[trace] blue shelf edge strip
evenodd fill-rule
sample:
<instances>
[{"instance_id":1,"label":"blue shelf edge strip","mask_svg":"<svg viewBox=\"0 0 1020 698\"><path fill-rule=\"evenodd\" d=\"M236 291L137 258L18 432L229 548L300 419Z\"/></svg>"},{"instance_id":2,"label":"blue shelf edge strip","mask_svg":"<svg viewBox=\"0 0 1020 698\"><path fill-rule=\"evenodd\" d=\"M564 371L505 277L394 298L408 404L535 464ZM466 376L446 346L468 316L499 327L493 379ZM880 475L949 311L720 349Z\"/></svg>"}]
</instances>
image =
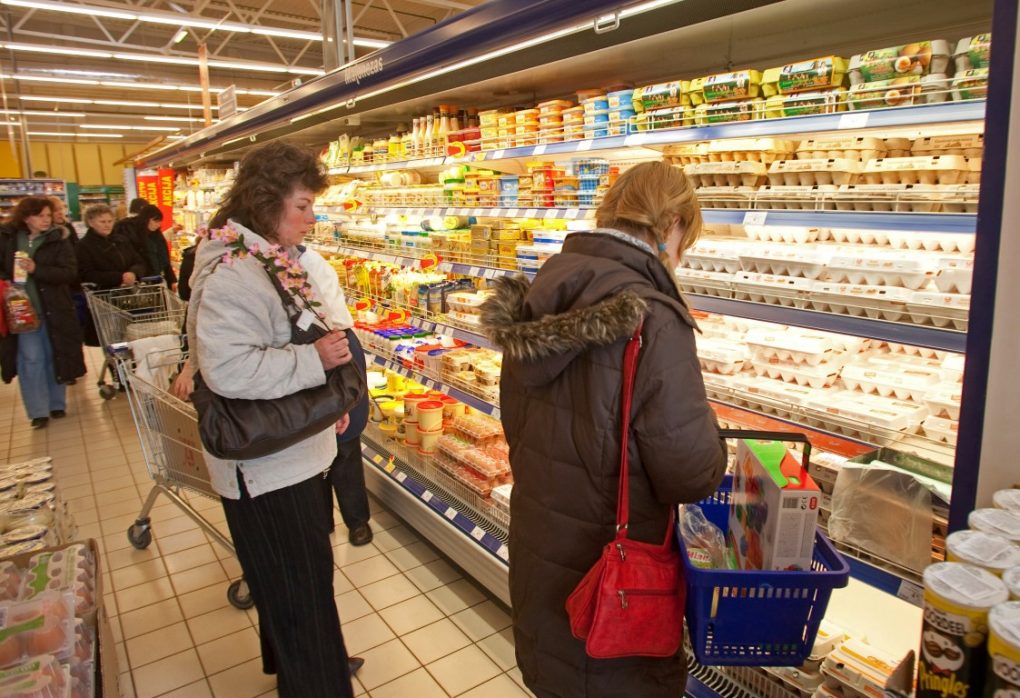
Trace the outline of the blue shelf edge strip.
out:
<instances>
[{"instance_id":1,"label":"blue shelf edge strip","mask_svg":"<svg viewBox=\"0 0 1020 698\"><path fill-rule=\"evenodd\" d=\"M508 565L508 548L502 541L478 526L470 519L417 480L413 473L409 474L399 466L388 467L390 454L382 452L363 442L362 447L363 459L370 463L452 525L505 565Z\"/></svg>"},{"instance_id":2,"label":"blue shelf edge strip","mask_svg":"<svg viewBox=\"0 0 1020 698\"><path fill-rule=\"evenodd\" d=\"M965 332L883 321L868 318L806 310L776 305L694 294L686 294L691 306L696 310L844 334L959 353L965 352L967 337Z\"/></svg>"},{"instance_id":3,"label":"blue shelf edge strip","mask_svg":"<svg viewBox=\"0 0 1020 698\"><path fill-rule=\"evenodd\" d=\"M852 578L898 598L918 607L923 607L923 587L911 581L900 577L840 551L850 568L850 573Z\"/></svg>"},{"instance_id":4,"label":"blue shelf edge strip","mask_svg":"<svg viewBox=\"0 0 1020 698\"><path fill-rule=\"evenodd\" d=\"M720 209L702 208L704 221L711 224L743 225L748 224L883 230L896 230L920 232L969 234L975 233L977 224L977 214L969 214L851 212L847 211L813 210L806 211L762 209Z\"/></svg>"},{"instance_id":5,"label":"blue shelf edge strip","mask_svg":"<svg viewBox=\"0 0 1020 698\"><path fill-rule=\"evenodd\" d=\"M371 353L370 349L366 349L366 354L370 355L373 363L394 371L406 377L419 382L434 390L441 389L455 399L468 405L474 409L498 419L500 415L499 408L492 404L458 389L447 385L439 381L426 377L391 360Z\"/></svg>"}]
</instances>

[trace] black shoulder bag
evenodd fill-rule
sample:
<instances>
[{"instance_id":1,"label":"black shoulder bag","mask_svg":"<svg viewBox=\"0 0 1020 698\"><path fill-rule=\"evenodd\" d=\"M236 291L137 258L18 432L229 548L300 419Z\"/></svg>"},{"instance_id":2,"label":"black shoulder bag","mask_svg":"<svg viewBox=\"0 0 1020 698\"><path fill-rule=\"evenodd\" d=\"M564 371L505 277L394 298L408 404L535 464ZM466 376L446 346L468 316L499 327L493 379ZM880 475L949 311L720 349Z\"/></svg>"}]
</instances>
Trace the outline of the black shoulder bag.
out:
<instances>
[{"instance_id":1,"label":"black shoulder bag","mask_svg":"<svg viewBox=\"0 0 1020 698\"><path fill-rule=\"evenodd\" d=\"M198 414L200 437L203 445L210 454L221 459L251 460L276 453L324 430L354 408L367 392L366 378L355 361L327 370L325 385L309 388L277 399L251 399L225 398L214 393L196 372L191 400ZM299 327L298 320L302 314L293 299L267 268L270 279L281 298L291 323L291 343L296 345L311 344L329 332L314 321L306 330Z\"/></svg>"}]
</instances>

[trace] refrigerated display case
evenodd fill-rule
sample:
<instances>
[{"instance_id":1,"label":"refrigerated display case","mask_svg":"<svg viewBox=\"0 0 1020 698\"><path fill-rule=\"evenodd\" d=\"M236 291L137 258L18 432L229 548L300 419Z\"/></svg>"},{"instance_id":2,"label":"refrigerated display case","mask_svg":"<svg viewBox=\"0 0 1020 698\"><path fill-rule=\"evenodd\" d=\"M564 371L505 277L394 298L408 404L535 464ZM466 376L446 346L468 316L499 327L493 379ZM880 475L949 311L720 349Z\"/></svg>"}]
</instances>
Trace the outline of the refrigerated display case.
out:
<instances>
[{"instance_id":1,"label":"refrigerated display case","mask_svg":"<svg viewBox=\"0 0 1020 698\"><path fill-rule=\"evenodd\" d=\"M1004 305L995 303L1005 176L1016 6L1007 2L746 2L729 4L686 2L592 3L582 8L564 2L488 3L418 35L150 156L154 164L235 159L249 143L291 134L324 149L344 138L349 155L326 150L335 184L324 197L317 245L334 259L355 310L485 349L493 348L470 317L470 306L424 301L395 286L373 285L372 274L437 274L468 292L503 274L535 271L559 234L590 228L598 194L522 199L520 190L496 189L495 198L447 186L446 170L470 168L494 180L528 177L536 162L580 180L576 162L600 160L608 170L663 157L696 178L708 230L677 273L692 305L706 320L700 347L709 395L722 422L730 426L804 431L820 454L812 472L829 498L843 462L883 460L952 490L952 496L932 496L930 560L942 559L947 532L965 526L966 514L995 487L1009 484L1002 438L981 427L1004 416L1004 408L985 403L985 393L1006 390L989 375L993 312L1002 328ZM992 30L1003 39L994 45L987 96L954 92L950 79L903 105L861 110L835 98L830 112L720 122L712 115L661 115L661 124L628 115L620 133L590 129L547 139L525 126L522 143L478 128L477 145L436 151L353 158L355 139L376 145L437 106L455 104L523 113L549 100L581 101L577 87L642 88L747 67L761 70L831 55L851 57L887 45L948 39L948 45ZM498 502L450 475L437 457L397 443L383 421L371 425L364 438L368 486L391 507L505 601L507 517ZM890 555L887 548L842 542L855 582L832 598L829 618L897 653L917 646L921 597L919 570ZM376 346L370 361L497 418L500 410L492 386ZM475 245L466 220L489 228L516 227L532 238L511 246ZM770 680L764 674L696 668L691 675L708 683L732 681L719 694ZM794 340L784 356L761 351L773 336ZM710 695L704 684L694 681L691 695ZM536 245L535 230L551 233Z\"/></svg>"}]
</instances>

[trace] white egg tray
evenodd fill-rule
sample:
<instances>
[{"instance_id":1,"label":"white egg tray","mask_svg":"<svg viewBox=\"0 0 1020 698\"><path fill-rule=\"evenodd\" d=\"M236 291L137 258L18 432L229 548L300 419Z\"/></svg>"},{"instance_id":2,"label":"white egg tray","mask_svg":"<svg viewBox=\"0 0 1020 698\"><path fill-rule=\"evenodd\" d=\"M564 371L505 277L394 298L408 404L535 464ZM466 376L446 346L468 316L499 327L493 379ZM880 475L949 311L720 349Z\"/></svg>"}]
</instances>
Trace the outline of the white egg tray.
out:
<instances>
[{"instance_id":1,"label":"white egg tray","mask_svg":"<svg viewBox=\"0 0 1020 698\"><path fill-rule=\"evenodd\" d=\"M950 252L972 253L975 248L975 235L966 233L942 233L907 231L888 231L889 245L897 249L920 250Z\"/></svg>"},{"instance_id":2,"label":"white egg tray","mask_svg":"<svg viewBox=\"0 0 1020 698\"><path fill-rule=\"evenodd\" d=\"M871 399L863 393L848 390L842 391L836 390L827 392L811 401L806 406L815 412L838 416L888 431L914 433L927 415L927 408L900 401ZM821 425L825 425L824 418Z\"/></svg>"},{"instance_id":3,"label":"white egg tray","mask_svg":"<svg viewBox=\"0 0 1020 698\"><path fill-rule=\"evenodd\" d=\"M953 294L919 291L914 294L912 301L907 306L914 324L926 324L941 328L952 326L956 330L966 331L971 296L967 294Z\"/></svg>"},{"instance_id":4,"label":"white egg tray","mask_svg":"<svg viewBox=\"0 0 1020 698\"><path fill-rule=\"evenodd\" d=\"M763 360L776 360L816 366L834 358L835 354L832 341L832 336L826 333L803 331L791 328L783 329L773 326L767 329L761 328L748 331L744 340L753 353Z\"/></svg>"},{"instance_id":5,"label":"white egg tray","mask_svg":"<svg viewBox=\"0 0 1020 698\"><path fill-rule=\"evenodd\" d=\"M842 211L864 211L910 213L928 213L943 212L952 213L975 212L977 204L976 191L974 196L960 185L863 184L841 186L831 197L836 209Z\"/></svg>"},{"instance_id":6,"label":"white egg tray","mask_svg":"<svg viewBox=\"0 0 1020 698\"><path fill-rule=\"evenodd\" d=\"M725 208L746 209L751 208L757 191L755 187L731 186L704 186L696 189L696 193L699 201L704 207L713 208Z\"/></svg>"},{"instance_id":7,"label":"white egg tray","mask_svg":"<svg viewBox=\"0 0 1020 698\"><path fill-rule=\"evenodd\" d=\"M967 158L983 158L983 134L961 134L959 135L945 135L920 138L915 140L911 148L911 153L916 156L945 155L955 155Z\"/></svg>"},{"instance_id":8,"label":"white egg tray","mask_svg":"<svg viewBox=\"0 0 1020 698\"><path fill-rule=\"evenodd\" d=\"M684 166L684 172L696 187L708 186L755 187L765 183L767 179L767 169L765 165L759 162L743 161L724 161L693 164Z\"/></svg>"},{"instance_id":9,"label":"white egg tray","mask_svg":"<svg viewBox=\"0 0 1020 698\"><path fill-rule=\"evenodd\" d=\"M938 260L939 273L934 280L938 290L943 293L970 294L972 289L973 257L943 257Z\"/></svg>"},{"instance_id":10,"label":"white egg tray","mask_svg":"<svg viewBox=\"0 0 1020 698\"><path fill-rule=\"evenodd\" d=\"M759 396L780 403L772 409L773 413L784 405L803 406L816 397L817 391L809 386L803 386L780 380L745 373L735 377L734 386L737 389L754 396Z\"/></svg>"},{"instance_id":11,"label":"white egg tray","mask_svg":"<svg viewBox=\"0 0 1020 698\"><path fill-rule=\"evenodd\" d=\"M968 170L967 161L962 156L948 155L908 157L894 158L890 157L872 160L863 166L862 183L871 184L937 184L948 185L964 183Z\"/></svg>"},{"instance_id":12,"label":"white egg tray","mask_svg":"<svg viewBox=\"0 0 1020 698\"><path fill-rule=\"evenodd\" d=\"M961 406L961 396L960 389L958 387L953 391L929 393L926 398L926 404L933 416L947 419L958 420L960 416Z\"/></svg>"},{"instance_id":13,"label":"white egg tray","mask_svg":"<svg viewBox=\"0 0 1020 698\"><path fill-rule=\"evenodd\" d=\"M783 362L762 361L752 357L751 364L755 372L759 377L764 376L803 386L819 389L833 385L839 376L840 370L840 365L826 363L813 366Z\"/></svg>"},{"instance_id":14,"label":"white egg tray","mask_svg":"<svg viewBox=\"0 0 1020 698\"><path fill-rule=\"evenodd\" d=\"M866 248L840 247L834 252L829 262L829 266L841 269L851 269L865 271L885 271L912 274L924 274L936 271L938 258L921 252L908 252L894 251L878 248Z\"/></svg>"},{"instance_id":15,"label":"white egg tray","mask_svg":"<svg viewBox=\"0 0 1020 698\"><path fill-rule=\"evenodd\" d=\"M735 273L741 269L739 256L740 252L740 247L734 244L728 244L723 242L702 240L684 253L683 262L684 266L691 269L706 271Z\"/></svg>"},{"instance_id":16,"label":"white egg tray","mask_svg":"<svg viewBox=\"0 0 1020 698\"><path fill-rule=\"evenodd\" d=\"M753 272L737 272L733 277L733 292L736 299L803 309L807 307L814 282L808 279Z\"/></svg>"},{"instance_id":17,"label":"white egg tray","mask_svg":"<svg viewBox=\"0 0 1020 698\"><path fill-rule=\"evenodd\" d=\"M739 383L740 376L733 374L724 374L713 372L703 372L702 376L707 390L709 391L713 390L724 392L732 391Z\"/></svg>"},{"instance_id":18,"label":"white egg tray","mask_svg":"<svg viewBox=\"0 0 1020 698\"><path fill-rule=\"evenodd\" d=\"M891 372L897 372L901 370L911 370L915 369L929 372L937 380L941 381L940 371L942 362L936 357L908 356L904 353L878 352L870 353L859 358L857 363L861 363Z\"/></svg>"},{"instance_id":19,"label":"white egg tray","mask_svg":"<svg viewBox=\"0 0 1020 698\"><path fill-rule=\"evenodd\" d=\"M686 165L694 163L706 162L710 161L709 154L709 143L703 142L691 143L676 144L668 146L663 151L664 157L668 159L675 165Z\"/></svg>"},{"instance_id":20,"label":"white egg tray","mask_svg":"<svg viewBox=\"0 0 1020 698\"><path fill-rule=\"evenodd\" d=\"M819 239L821 232L818 228L788 226L754 225L748 224L743 226L748 238L752 240L766 242L779 242L803 244L814 242Z\"/></svg>"},{"instance_id":21,"label":"white egg tray","mask_svg":"<svg viewBox=\"0 0 1020 698\"><path fill-rule=\"evenodd\" d=\"M690 292L703 295L726 297L731 295L731 290L733 275L727 272L706 271L680 268L676 272L676 276L684 288Z\"/></svg>"},{"instance_id":22,"label":"white egg tray","mask_svg":"<svg viewBox=\"0 0 1020 698\"><path fill-rule=\"evenodd\" d=\"M802 186L798 185L788 186L784 185L774 186L770 185L759 188L756 197L756 208L767 210L776 209L803 210L835 210L835 205L829 198L838 191L837 185Z\"/></svg>"},{"instance_id":23,"label":"white egg tray","mask_svg":"<svg viewBox=\"0 0 1020 698\"><path fill-rule=\"evenodd\" d=\"M795 185L805 186L818 185L839 185L855 183L860 175L861 166L858 162L846 159L822 159L785 160L773 162L768 168L768 180L773 186L784 185L790 186Z\"/></svg>"},{"instance_id":24,"label":"white egg tray","mask_svg":"<svg viewBox=\"0 0 1020 698\"><path fill-rule=\"evenodd\" d=\"M837 260L835 256L828 266L828 275L831 282L855 285L900 287L915 291L927 287L934 276L934 270L921 268L924 260L903 260L898 262L876 258L851 258L841 255ZM887 262L881 268L877 265ZM897 270L896 266L906 267Z\"/></svg>"},{"instance_id":25,"label":"white egg tray","mask_svg":"<svg viewBox=\"0 0 1020 698\"><path fill-rule=\"evenodd\" d=\"M925 347L919 347L912 345L889 342L887 345L891 354L903 354L909 356L918 356L922 358L933 358L941 361L946 357L947 352L942 351Z\"/></svg>"},{"instance_id":26,"label":"white egg tray","mask_svg":"<svg viewBox=\"0 0 1020 698\"><path fill-rule=\"evenodd\" d=\"M842 159L851 160L859 163L886 156L886 145L881 139L869 137L834 136L811 139L800 142L796 152L797 159Z\"/></svg>"},{"instance_id":27,"label":"white egg tray","mask_svg":"<svg viewBox=\"0 0 1020 698\"><path fill-rule=\"evenodd\" d=\"M710 162L747 161L769 164L775 160L784 159L790 156L796 151L797 143L793 141L771 138L747 138L745 139L731 139L711 141L708 145L708 158Z\"/></svg>"},{"instance_id":28,"label":"white egg tray","mask_svg":"<svg viewBox=\"0 0 1020 698\"><path fill-rule=\"evenodd\" d=\"M794 277L801 277L814 280L823 276L833 252L831 248L819 247L810 249L775 247L759 247L761 248L744 250L738 255L741 268L745 271Z\"/></svg>"},{"instance_id":29,"label":"white egg tray","mask_svg":"<svg viewBox=\"0 0 1020 698\"><path fill-rule=\"evenodd\" d=\"M869 244L884 245L888 244L889 240L889 235L888 231L864 229L842 229L835 228L831 229L821 229L819 236L819 241L833 241L839 243Z\"/></svg>"},{"instance_id":30,"label":"white egg tray","mask_svg":"<svg viewBox=\"0 0 1020 698\"><path fill-rule=\"evenodd\" d=\"M844 366L841 375L843 383L848 390L859 390L865 393L876 393L883 397L895 396L897 400L912 400L919 404L923 403L927 395L938 382L937 374L924 370L903 369L899 371L885 370L866 364L855 363Z\"/></svg>"},{"instance_id":31,"label":"white egg tray","mask_svg":"<svg viewBox=\"0 0 1020 698\"><path fill-rule=\"evenodd\" d=\"M958 421L943 418L935 416L930 416L922 422L923 431L930 437L955 447L958 439L958 431L959 425Z\"/></svg>"},{"instance_id":32,"label":"white egg tray","mask_svg":"<svg viewBox=\"0 0 1020 698\"><path fill-rule=\"evenodd\" d=\"M940 374L943 381L952 384L958 383L962 382L965 365L965 355L961 354L950 353L946 355L942 362Z\"/></svg>"},{"instance_id":33,"label":"white egg tray","mask_svg":"<svg viewBox=\"0 0 1020 698\"><path fill-rule=\"evenodd\" d=\"M709 371L728 375L736 373L742 370L749 356L747 347L738 341L708 338L703 337L698 340L698 356L704 368Z\"/></svg>"},{"instance_id":34,"label":"white egg tray","mask_svg":"<svg viewBox=\"0 0 1020 698\"><path fill-rule=\"evenodd\" d=\"M828 282L816 282L811 297L813 310L896 322L908 317L907 303L913 298L913 292L903 288L887 286L877 286Z\"/></svg>"}]
</instances>

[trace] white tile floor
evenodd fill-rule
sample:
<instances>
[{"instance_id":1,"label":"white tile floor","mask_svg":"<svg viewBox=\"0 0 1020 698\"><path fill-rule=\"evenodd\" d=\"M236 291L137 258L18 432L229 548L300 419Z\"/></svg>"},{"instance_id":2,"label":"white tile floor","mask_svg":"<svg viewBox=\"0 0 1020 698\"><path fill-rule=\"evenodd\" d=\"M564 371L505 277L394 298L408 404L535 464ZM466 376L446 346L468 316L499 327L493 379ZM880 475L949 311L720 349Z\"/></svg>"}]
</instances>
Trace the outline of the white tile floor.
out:
<instances>
[{"instance_id":1,"label":"white tile floor","mask_svg":"<svg viewBox=\"0 0 1020 698\"><path fill-rule=\"evenodd\" d=\"M153 543L143 551L132 549L125 535L150 490L151 482L125 396L104 403L93 384L99 373L99 354L89 353L90 375L68 390L68 418L52 421L47 429L32 430L22 407L16 384L0 385L0 463L51 455L62 497L68 501L79 525L81 538L96 537L102 550L106 595L119 657L122 697L247 698L276 695L274 678L261 674L257 614L233 609L226 599L227 582L240 576L239 564L176 506L162 497L152 511ZM335 591L348 650L367 659L355 682L356 693L374 698L432 697L519 698L532 695L521 687L506 610L379 504L373 500L374 543L357 549L346 543L346 531L340 523L335 538ZM222 509L215 500L194 496L189 498L205 518L226 532Z\"/></svg>"}]
</instances>

